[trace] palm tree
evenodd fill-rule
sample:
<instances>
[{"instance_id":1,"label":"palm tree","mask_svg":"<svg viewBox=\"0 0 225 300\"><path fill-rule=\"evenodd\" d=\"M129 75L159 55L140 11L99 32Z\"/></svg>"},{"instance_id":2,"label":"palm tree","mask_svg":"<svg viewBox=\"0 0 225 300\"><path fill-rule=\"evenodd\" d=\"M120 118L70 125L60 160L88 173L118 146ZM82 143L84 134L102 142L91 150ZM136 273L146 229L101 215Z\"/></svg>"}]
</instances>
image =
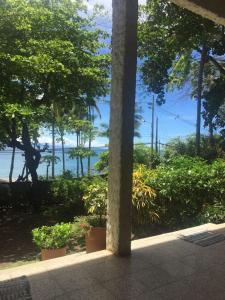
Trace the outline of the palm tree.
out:
<instances>
[{"instance_id":1,"label":"palm tree","mask_svg":"<svg viewBox=\"0 0 225 300\"><path fill-rule=\"evenodd\" d=\"M54 160L54 164L57 164L60 160L61 159L57 156L54 156L54 159L52 155L46 155L42 157L41 162L41 163L45 163L47 164L46 167L46 178L48 181L49 177L49 168L53 162Z\"/></svg>"}]
</instances>

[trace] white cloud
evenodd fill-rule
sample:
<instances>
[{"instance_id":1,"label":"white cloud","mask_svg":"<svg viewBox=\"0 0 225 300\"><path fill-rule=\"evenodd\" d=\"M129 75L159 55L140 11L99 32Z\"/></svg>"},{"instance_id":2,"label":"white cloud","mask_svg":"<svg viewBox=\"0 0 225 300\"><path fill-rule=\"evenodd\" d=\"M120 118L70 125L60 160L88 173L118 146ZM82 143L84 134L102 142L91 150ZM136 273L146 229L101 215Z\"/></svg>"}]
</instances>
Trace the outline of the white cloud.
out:
<instances>
[{"instance_id":1,"label":"white cloud","mask_svg":"<svg viewBox=\"0 0 225 300\"><path fill-rule=\"evenodd\" d=\"M109 141L105 138L97 138L93 141L92 142L92 147L104 147L108 142ZM51 148L52 143L52 139L50 135L41 135L39 138L39 142L40 144L44 144L47 143ZM65 146L68 147L75 147L76 145L75 136L66 136L65 139ZM61 145L61 142L57 142L56 140L56 145L59 146Z\"/></svg>"}]
</instances>

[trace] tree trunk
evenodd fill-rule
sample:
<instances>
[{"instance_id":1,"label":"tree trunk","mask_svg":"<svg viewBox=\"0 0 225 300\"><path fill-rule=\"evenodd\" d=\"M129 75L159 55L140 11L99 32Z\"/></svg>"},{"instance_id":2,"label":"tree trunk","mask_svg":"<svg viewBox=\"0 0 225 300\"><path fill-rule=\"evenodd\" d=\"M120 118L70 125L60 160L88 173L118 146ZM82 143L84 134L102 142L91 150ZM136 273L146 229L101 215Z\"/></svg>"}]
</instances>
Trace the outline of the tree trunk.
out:
<instances>
[{"instance_id":1,"label":"tree trunk","mask_svg":"<svg viewBox=\"0 0 225 300\"><path fill-rule=\"evenodd\" d=\"M79 156L77 155L76 159L77 165L76 163L77 171L77 179L79 176ZM77 137L77 146L76 144L78 150L79 144L79 133L78 132L76 133Z\"/></svg>"},{"instance_id":2,"label":"tree trunk","mask_svg":"<svg viewBox=\"0 0 225 300\"><path fill-rule=\"evenodd\" d=\"M41 157L40 151L37 150L33 148L30 140L30 136L27 124L24 122L23 126L22 139L23 144L24 148L25 156L26 166L28 169L32 179L33 184L34 183L38 181L37 168L38 168Z\"/></svg>"},{"instance_id":3,"label":"tree trunk","mask_svg":"<svg viewBox=\"0 0 225 300\"><path fill-rule=\"evenodd\" d=\"M90 176L91 170L91 157L89 154L88 159L88 176ZM91 144L92 140L91 133L91 128L89 132L89 137L88 146L89 152L91 149ZM89 105L88 110L88 117L90 122L92 121L91 108Z\"/></svg>"},{"instance_id":4,"label":"tree trunk","mask_svg":"<svg viewBox=\"0 0 225 300\"><path fill-rule=\"evenodd\" d=\"M80 158L81 171L81 175L83 178L84 174L83 165L83 160L81 156Z\"/></svg>"},{"instance_id":5,"label":"tree trunk","mask_svg":"<svg viewBox=\"0 0 225 300\"><path fill-rule=\"evenodd\" d=\"M62 130L61 135L61 141L62 153L62 157L63 169L63 173L65 173L65 155L64 140L64 133Z\"/></svg>"},{"instance_id":6,"label":"tree trunk","mask_svg":"<svg viewBox=\"0 0 225 300\"><path fill-rule=\"evenodd\" d=\"M9 182L12 183L12 178L14 167L15 155L16 145L15 147L16 135L16 121L14 117L12 120L12 136L13 146L11 161L9 176Z\"/></svg>"},{"instance_id":7,"label":"tree trunk","mask_svg":"<svg viewBox=\"0 0 225 300\"><path fill-rule=\"evenodd\" d=\"M55 174L55 118L54 105L53 107L53 113L52 128L52 177L54 180Z\"/></svg>"},{"instance_id":8,"label":"tree trunk","mask_svg":"<svg viewBox=\"0 0 225 300\"><path fill-rule=\"evenodd\" d=\"M213 147L214 145L214 133L212 121L211 119L209 122L209 126L208 124L209 128L209 138L210 146Z\"/></svg>"},{"instance_id":9,"label":"tree trunk","mask_svg":"<svg viewBox=\"0 0 225 300\"><path fill-rule=\"evenodd\" d=\"M49 177L49 171L50 163L48 163L46 173L46 178L48 181Z\"/></svg>"},{"instance_id":10,"label":"tree trunk","mask_svg":"<svg viewBox=\"0 0 225 300\"><path fill-rule=\"evenodd\" d=\"M199 66L198 80L197 93L197 112L196 131L196 155L200 156L200 151L201 133L201 116L202 98L203 82L204 72L204 68L207 56L207 50L206 46L203 46L202 48L200 61Z\"/></svg>"},{"instance_id":11,"label":"tree trunk","mask_svg":"<svg viewBox=\"0 0 225 300\"><path fill-rule=\"evenodd\" d=\"M15 151L16 147L14 145L12 152L11 162L10 169L9 178L9 182L12 183L12 178L14 167L15 155Z\"/></svg>"}]
</instances>

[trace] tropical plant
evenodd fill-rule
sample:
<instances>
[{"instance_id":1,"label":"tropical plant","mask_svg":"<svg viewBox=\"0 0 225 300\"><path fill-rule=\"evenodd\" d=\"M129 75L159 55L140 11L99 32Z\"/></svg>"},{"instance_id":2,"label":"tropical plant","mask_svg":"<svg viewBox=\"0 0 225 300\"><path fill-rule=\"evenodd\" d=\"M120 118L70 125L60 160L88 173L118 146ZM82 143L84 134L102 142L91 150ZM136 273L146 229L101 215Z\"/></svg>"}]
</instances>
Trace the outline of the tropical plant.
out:
<instances>
[{"instance_id":1,"label":"tropical plant","mask_svg":"<svg viewBox=\"0 0 225 300\"><path fill-rule=\"evenodd\" d=\"M147 177L151 175L150 171L146 169L145 165L140 165L133 171L133 185L132 200L133 208L132 210L133 224L146 224L155 223L159 221L159 215L157 211L157 207L155 201L156 196L155 192L146 182Z\"/></svg>"},{"instance_id":2,"label":"tropical plant","mask_svg":"<svg viewBox=\"0 0 225 300\"><path fill-rule=\"evenodd\" d=\"M54 164L57 164L60 160L60 158L58 156L46 155L41 158L41 163L46 163L46 177L47 181L49 178L49 168L53 162L54 160Z\"/></svg>"},{"instance_id":3,"label":"tropical plant","mask_svg":"<svg viewBox=\"0 0 225 300\"><path fill-rule=\"evenodd\" d=\"M93 181L87 188L83 197L84 203L86 209L88 214L94 215L98 216L100 221L106 216L107 202L107 198L108 188L106 180L97 178Z\"/></svg>"},{"instance_id":4,"label":"tropical plant","mask_svg":"<svg viewBox=\"0 0 225 300\"><path fill-rule=\"evenodd\" d=\"M132 196L133 218L133 224L141 224L155 222L157 221L159 217L156 206L154 202L155 194L154 190L146 184L146 180L147 176L149 170L144 166L138 166L133 175L133 191ZM107 180L103 179L98 179L91 183L87 188L83 198L88 213L99 216L100 220L104 216L106 216L107 201L108 197L108 185Z\"/></svg>"},{"instance_id":5,"label":"tropical plant","mask_svg":"<svg viewBox=\"0 0 225 300\"><path fill-rule=\"evenodd\" d=\"M73 234L74 238L77 238L84 237L87 232L92 228L90 227L105 227L106 225L106 220L105 218L99 219L99 216L91 215L87 216L82 216L76 217L74 218L74 222L72 225L73 230Z\"/></svg>"},{"instance_id":6,"label":"tropical plant","mask_svg":"<svg viewBox=\"0 0 225 300\"><path fill-rule=\"evenodd\" d=\"M33 240L33 241L39 248L44 249L51 249L62 248L66 246L69 242L72 236L72 225L69 223L60 223L62 224L57 224L53 226L43 226L32 230Z\"/></svg>"}]
</instances>

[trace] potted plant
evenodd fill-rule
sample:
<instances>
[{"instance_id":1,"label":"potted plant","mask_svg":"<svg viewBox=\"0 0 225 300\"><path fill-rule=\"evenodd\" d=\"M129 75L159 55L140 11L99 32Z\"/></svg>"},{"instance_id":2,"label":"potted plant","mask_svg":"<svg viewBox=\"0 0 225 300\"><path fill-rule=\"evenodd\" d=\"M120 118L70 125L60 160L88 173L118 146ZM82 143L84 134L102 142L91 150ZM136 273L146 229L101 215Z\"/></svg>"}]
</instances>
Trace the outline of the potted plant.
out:
<instances>
[{"instance_id":1,"label":"potted plant","mask_svg":"<svg viewBox=\"0 0 225 300\"><path fill-rule=\"evenodd\" d=\"M85 239L86 252L89 253L102 250L106 248L106 222L105 218L99 219L99 216L92 215L92 216L88 215L90 216L86 216L76 217L74 221L73 230L74 237L77 238L84 237Z\"/></svg>"},{"instance_id":2,"label":"potted plant","mask_svg":"<svg viewBox=\"0 0 225 300\"><path fill-rule=\"evenodd\" d=\"M32 230L33 240L36 245L41 249L41 254L42 260L52 259L57 257L64 256L66 253L67 246L71 238L72 234L72 225L69 223L60 223L62 224L57 224L53 226L43 226Z\"/></svg>"},{"instance_id":3,"label":"potted plant","mask_svg":"<svg viewBox=\"0 0 225 300\"><path fill-rule=\"evenodd\" d=\"M106 247L106 212L107 190L107 182L102 179L97 179L90 185L89 185L83 197L84 202L86 210L89 215L85 217L81 217L75 218L75 234L85 236L86 252L88 253L105 249Z\"/></svg>"}]
</instances>

